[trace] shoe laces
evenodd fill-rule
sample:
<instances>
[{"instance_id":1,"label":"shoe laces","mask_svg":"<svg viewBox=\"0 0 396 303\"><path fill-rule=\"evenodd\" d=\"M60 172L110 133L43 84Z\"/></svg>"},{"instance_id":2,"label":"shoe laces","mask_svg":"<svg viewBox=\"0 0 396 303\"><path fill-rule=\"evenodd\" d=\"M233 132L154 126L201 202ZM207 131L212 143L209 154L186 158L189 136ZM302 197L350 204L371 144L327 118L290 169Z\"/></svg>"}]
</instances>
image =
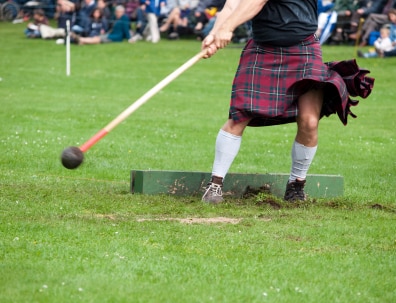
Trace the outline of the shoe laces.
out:
<instances>
[{"instance_id":1,"label":"shoe laces","mask_svg":"<svg viewBox=\"0 0 396 303\"><path fill-rule=\"evenodd\" d=\"M209 185L208 186L206 192L211 192L213 196L222 196L222 186L218 184L211 182L207 184Z\"/></svg>"},{"instance_id":2,"label":"shoe laces","mask_svg":"<svg viewBox=\"0 0 396 303\"><path fill-rule=\"evenodd\" d=\"M294 195L298 196L302 198L305 198L304 187L305 184L303 183L299 183L295 182L291 184L291 188L290 188Z\"/></svg>"}]
</instances>

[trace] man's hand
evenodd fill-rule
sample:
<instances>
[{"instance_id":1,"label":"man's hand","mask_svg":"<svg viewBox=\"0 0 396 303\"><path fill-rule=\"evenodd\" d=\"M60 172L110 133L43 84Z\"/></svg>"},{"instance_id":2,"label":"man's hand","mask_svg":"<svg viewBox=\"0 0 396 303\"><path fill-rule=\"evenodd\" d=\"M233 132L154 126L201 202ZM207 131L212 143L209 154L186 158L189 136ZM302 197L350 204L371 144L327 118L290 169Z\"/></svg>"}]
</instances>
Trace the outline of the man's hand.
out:
<instances>
[{"instance_id":1,"label":"man's hand","mask_svg":"<svg viewBox=\"0 0 396 303\"><path fill-rule=\"evenodd\" d=\"M216 53L218 49L215 44L214 41L214 35L212 34L208 34L202 42L202 47L201 45L202 50L206 49L206 55L202 57L205 59L212 57L215 53Z\"/></svg>"},{"instance_id":2,"label":"man's hand","mask_svg":"<svg viewBox=\"0 0 396 303\"><path fill-rule=\"evenodd\" d=\"M221 28L215 33L211 33L203 40L202 45L202 49L207 49L207 55L203 57L205 58L209 58L214 55L217 51L219 49L225 48L231 41L233 34L233 32L228 30L223 30L225 29Z\"/></svg>"}]
</instances>

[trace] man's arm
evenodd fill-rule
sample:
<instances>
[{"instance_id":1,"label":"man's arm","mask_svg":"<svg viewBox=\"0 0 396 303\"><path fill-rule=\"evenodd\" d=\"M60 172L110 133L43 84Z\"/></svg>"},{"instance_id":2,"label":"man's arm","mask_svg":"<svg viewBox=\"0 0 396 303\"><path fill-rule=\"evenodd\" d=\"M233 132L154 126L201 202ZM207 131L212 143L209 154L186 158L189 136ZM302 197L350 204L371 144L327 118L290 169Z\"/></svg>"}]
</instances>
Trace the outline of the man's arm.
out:
<instances>
[{"instance_id":1,"label":"man's arm","mask_svg":"<svg viewBox=\"0 0 396 303\"><path fill-rule=\"evenodd\" d=\"M248 0L250 1L242 0L227 0L224 7L219 14L217 18L216 23L211 33L216 32L221 29L226 30L234 31L238 26L250 20L259 13L268 0Z\"/></svg>"},{"instance_id":2,"label":"man's arm","mask_svg":"<svg viewBox=\"0 0 396 303\"><path fill-rule=\"evenodd\" d=\"M210 57L217 52L218 49L226 47L230 42L232 38L233 32L238 26L250 20L259 13L268 0L227 0L222 10L218 15L214 26L211 32L204 40L202 44L202 49L209 49L206 58Z\"/></svg>"}]
</instances>

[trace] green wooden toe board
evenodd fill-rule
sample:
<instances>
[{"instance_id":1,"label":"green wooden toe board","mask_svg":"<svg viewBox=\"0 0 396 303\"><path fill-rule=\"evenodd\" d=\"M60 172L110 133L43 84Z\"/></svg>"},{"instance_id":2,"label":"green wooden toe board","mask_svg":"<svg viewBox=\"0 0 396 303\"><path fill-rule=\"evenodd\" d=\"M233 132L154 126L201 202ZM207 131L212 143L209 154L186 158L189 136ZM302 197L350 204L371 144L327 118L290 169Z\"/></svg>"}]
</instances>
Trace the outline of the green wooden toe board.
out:
<instances>
[{"instance_id":1,"label":"green wooden toe board","mask_svg":"<svg viewBox=\"0 0 396 303\"><path fill-rule=\"evenodd\" d=\"M131 172L131 192L136 193L152 195L159 194L167 194L181 196L198 196L202 195L205 187L211 176L210 172L173 171L133 170ZM283 197L289 174L252 174L230 173L226 176L224 184L223 191L224 197L241 197L247 193L252 193L267 190L272 194L279 197ZM344 181L342 176L330 175L308 175L305 188L305 192L312 198L338 197L343 195Z\"/></svg>"}]
</instances>

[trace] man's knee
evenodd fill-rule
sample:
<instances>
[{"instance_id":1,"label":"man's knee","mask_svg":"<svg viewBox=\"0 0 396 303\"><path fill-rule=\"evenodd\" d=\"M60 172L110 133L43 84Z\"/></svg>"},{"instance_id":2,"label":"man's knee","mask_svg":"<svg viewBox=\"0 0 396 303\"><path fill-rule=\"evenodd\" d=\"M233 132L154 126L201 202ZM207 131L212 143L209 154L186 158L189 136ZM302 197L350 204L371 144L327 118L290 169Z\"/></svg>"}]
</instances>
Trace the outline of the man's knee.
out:
<instances>
[{"instance_id":1,"label":"man's knee","mask_svg":"<svg viewBox=\"0 0 396 303\"><path fill-rule=\"evenodd\" d=\"M227 132L237 136L242 136L244 130L249 122L249 120L243 122L237 123L235 122L231 119L230 119L223 125L222 129Z\"/></svg>"},{"instance_id":2,"label":"man's knee","mask_svg":"<svg viewBox=\"0 0 396 303\"><path fill-rule=\"evenodd\" d=\"M306 131L313 131L317 130L319 122L323 101L323 90L319 88L310 90L299 98L298 109L298 114L297 119L298 127Z\"/></svg>"},{"instance_id":3,"label":"man's knee","mask_svg":"<svg viewBox=\"0 0 396 303\"><path fill-rule=\"evenodd\" d=\"M313 114L303 114L299 115L297 122L299 130L303 131L306 133L316 132L318 128L319 123L319 119L317 115Z\"/></svg>"}]
</instances>

